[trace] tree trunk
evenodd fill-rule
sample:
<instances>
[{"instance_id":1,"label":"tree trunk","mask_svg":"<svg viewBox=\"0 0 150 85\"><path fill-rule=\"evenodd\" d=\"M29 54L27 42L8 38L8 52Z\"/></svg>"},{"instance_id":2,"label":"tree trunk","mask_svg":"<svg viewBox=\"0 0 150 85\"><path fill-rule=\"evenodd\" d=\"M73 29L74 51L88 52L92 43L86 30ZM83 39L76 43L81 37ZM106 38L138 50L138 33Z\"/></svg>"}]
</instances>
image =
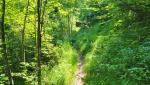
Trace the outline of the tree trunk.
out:
<instances>
[{"instance_id":1,"label":"tree trunk","mask_svg":"<svg viewBox=\"0 0 150 85\"><path fill-rule=\"evenodd\" d=\"M71 11L72 11L70 7L68 10L68 34L69 38L72 32L72 16L71 13L72 15Z\"/></svg>"},{"instance_id":2,"label":"tree trunk","mask_svg":"<svg viewBox=\"0 0 150 85\"><path fill-rule=\"evenodd\" d=\"M68 31L67 29L68 32L67 34L69 38L70 34L70 10L68 10Z\"/></svg>"},{"instance_id":3,"label":"tree trunk","mask_svg":"<svg viewBox=\"0 0 150 85\"><path fill-rule=\"evenodd\" d=\"M7 75L9 79L9 83L10 85L14 85L13 79L11 74L11 70L8 62L7 52L5 38L5 25L4 27L5 19L5 0L3 0L2 9L2 25L1 29L2 35L1 33L2 41L2 54L4 61L4 67L6 74Z\"/></svg>"},{"instance_id":4,"label":"tree trunk","mask_svg":"<svg viewBox=\"0 0 150 85\"><path fill-rule=\"evenodd\" d=\"M37 20L36 13L37 15L36 11L37 13L36 5L37 1L35 0L34 1L34 12L35 10L34 15L34 27L35 39L35 44L34 42L35 48L35 55L37 51Z\"/></svg>"},{"instance_id":5,"label":"tree trunk","mask_svg":"<svg viewBox=\"0 0 150 85\"><path fill-rule=\"evenodd\" d=\"M72 9L71 7L70 10L70 35L71 35L73 27L73 23L71 22L73 22Z\"/></svg>"},{"instance_id":6,"label":"tree trunk","mask_svg":"<svg viewBox=\"0 0 150 85\"><path fill-rule=\"evenodd\" d=\"M26 11L24 19L24 23L22 31L22 37L21 50L21 55L24 61L24 65L26 61L25 54L25 46L24 41L25 37L26 23L28 14L29 6L29 0L28 0L26 8Z\"/></svg>"},{"instance_id":7,"label":"tree trunk","mask_svg":"<svg viewBox=\"0 0 150 85\"><path fill-rule=\"evenodd\" d=\"M44 23L44 19L46 8L47 0L45 0L43 4L43 7L41 8L43 8L41 16L41 32L43 30L44 31L43 27ZM41 6L42 6L42 5L41 4Z\"/></svg>"},{"instance_id":8,"label":"tree trunk","mask_svg":"<svg viewBox=\"0 0 150 85\"><path fill-rule=\"evenodd\" d=\"M37 68L38 72L37 74L38 80L38 85L41 85L41 0L38 0L37 5L38 19L38 23L37 36L37 47L38 61L38 70Z\"/></svg>"}]
</instances>

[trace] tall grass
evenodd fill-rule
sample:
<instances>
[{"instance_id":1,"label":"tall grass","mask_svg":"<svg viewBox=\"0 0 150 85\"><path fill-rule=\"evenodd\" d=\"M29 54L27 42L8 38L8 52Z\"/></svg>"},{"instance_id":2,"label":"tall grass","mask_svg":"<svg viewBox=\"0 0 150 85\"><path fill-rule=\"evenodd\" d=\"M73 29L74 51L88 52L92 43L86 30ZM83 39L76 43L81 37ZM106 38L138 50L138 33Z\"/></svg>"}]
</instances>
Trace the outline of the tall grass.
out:
<instances>
[{"instance_id":1,"label":"tall grass","mask_svg":"<svg viewBox=\"0 0 150 85\"><path fill-rule=\"evenodd\" d=\"M58 51L61 58L59 60L59 64L53 67L52 70L47 69L49 68L44 68L42 71L42 75L43 75L42 77L44 85L68 85L73 81L75 76L74 77L74 73L77 67L77 59L78 55L75 49L71 47L71 46L68 42L64 42L60 47L60 49Z\"/></svg>"}]
</instances>

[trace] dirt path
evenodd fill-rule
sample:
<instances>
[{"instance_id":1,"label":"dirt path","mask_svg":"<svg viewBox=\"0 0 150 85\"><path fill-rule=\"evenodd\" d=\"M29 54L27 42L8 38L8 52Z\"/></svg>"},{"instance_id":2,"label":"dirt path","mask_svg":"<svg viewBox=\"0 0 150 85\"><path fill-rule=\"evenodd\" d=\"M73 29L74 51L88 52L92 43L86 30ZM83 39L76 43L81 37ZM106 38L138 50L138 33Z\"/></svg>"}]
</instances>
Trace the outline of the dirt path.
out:
<instances>
[{"instance_id":1,"label":"dirt path","mask_svg":"<svg viewBox=\"0 0 150 85\"><path fill-rule=\"evenodd\" d=\"M74 83L70 85L84 85L84 81L83 83L82 79L85 75L84 70L83 72L84 59L82 55L80 55L78 66L78 68L76 72L75 73L75 77L76 77L74 82L72 82Z\"/></svg>"}]
</instances>

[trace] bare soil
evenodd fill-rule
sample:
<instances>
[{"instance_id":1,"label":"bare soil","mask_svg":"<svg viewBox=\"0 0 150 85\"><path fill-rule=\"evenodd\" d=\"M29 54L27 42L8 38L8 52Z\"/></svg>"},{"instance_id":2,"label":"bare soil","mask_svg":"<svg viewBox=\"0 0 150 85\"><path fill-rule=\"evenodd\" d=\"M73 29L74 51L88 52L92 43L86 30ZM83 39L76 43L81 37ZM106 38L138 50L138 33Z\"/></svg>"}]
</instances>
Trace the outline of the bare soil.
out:
<instances>
[{"instance_id":1,"label":"bare soil","mask_svg":"<svg viewBox=\"0 0 150 85\"><path fill-rule=\"evenodd\" d=\"M82 80L85 75L83 68L84 63L84 59L82 55L80 55L78 66L78 68L76 72L75 73L75 79L73 83L73 84L70 85L84 85L84 84L83 80Z\"/></svg>"}]
</instances>

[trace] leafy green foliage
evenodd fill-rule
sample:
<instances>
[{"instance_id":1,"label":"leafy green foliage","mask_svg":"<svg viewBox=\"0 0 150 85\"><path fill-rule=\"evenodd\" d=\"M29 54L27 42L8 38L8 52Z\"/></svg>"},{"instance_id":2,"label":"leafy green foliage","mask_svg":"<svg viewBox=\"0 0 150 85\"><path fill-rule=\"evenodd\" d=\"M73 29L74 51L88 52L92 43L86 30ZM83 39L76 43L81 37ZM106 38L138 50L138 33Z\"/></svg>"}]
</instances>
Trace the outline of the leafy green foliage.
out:
<instances>
[{"instance_id":1,"label":"leafy green foliage","mask_svg":"<svg viewBox=\"0 0 150 85\"><path fill-rule=\"evenodd\" d=\"M85 62L86 62L85 66L86 76L84 79L86 85L140 85L148 85L149 83L149 63L145 63L150 61L149 60L149 31L148 27L149 28L150 27L148 18L150 16L146 14L150 12L144 7L148 7L146 1L135 1L131 0L123 1L117 0L119 1L112 1L108 0L103 2L95 1L89 1L89 7L87 7L87 11L83 11L84 14L80 16L82 21L84 21L84 16L86 20L86 16L85 15L91 13L91 15L98 17L103 17L104 15L104 20L100 19L99 19L98 23L96 23L92 20L96 20L96 18L95 17L91 17L91 19L86 21L89 21L94 22L94 24L90 24L88 28L84 29L83 29L76 35L76 41L74 45L78 47L82 53L83 54L85 55ZM100 14L96 15L95 12L90 12L92 11L88 9L92 9L96 10L98 8L99 8L104 10L99 13L103 13L106 9L108 13ZM104 5L106 6L100 6L104 4L102 3L108 3ZM106 18L109 17L110 15L110 18Z\"/></svg>"},{"instance_id":2,"label":"leafy green foliage","mask_svg":"<svg viewBox=\"0 0 150 85\"><path fill-rule=\"evenodd\" d=\"M55 66L50 70L49 68L45 67L43 69L43 73L42 71L43 76L43 80L44 84L52 85L50 84L57 85L69 85L74 78L74 73L77 67L77 57L78 55L75 49L71 47L71 45L67 42L63 42L61 46L57 51L59 52L59 56L62 56L59 59L59 64L58 64ZM68 49L68 51L65 50ZM50 75L47 75L48 74Z\"/></svg>"},{"instance_id":3,"label":"leafy green foliage","mask_svg":"<svg viewBox=\"0 0 150 85\"><path fill-rule=\"evenodd\" d=\"M42 66L42 81L43 85L67 85L71 84L74 78L74 73L77 67L77 62L79 52L84 56L85 60L85 71L86 75L84 79L85 85L149 85L150 77L150 41L150 34L149 30L150 16L150 0L43 0L41 3L41 21L42 27L41 31L42 43L42 55L41 60ZM7 52L9 64L11 68L14 81L16 85L35 85L37 80L36 76L37 70L37 44L36 40L37 35L36 31L37 31L37 4L36 0L30 0L29 5L29 11L27 15L24 44L25 54L25 58L26 62L24 62L24 58L21 57L22 31L24 23L24 19L26 11L26 6L27 0L6 0L5 30L6 34L6 42ZM0 84L8 84L8 78L5 74L2 55L2 52L0 52ZM2 15L2 8L0 8L0 15ZM0 51L2 47L0 40ZM1 28L1 19L0 21L0 30ZM0 5L2 5L1 1ZM1 37L1 30L0 35Z\"/></svg>"}]
</instances>

